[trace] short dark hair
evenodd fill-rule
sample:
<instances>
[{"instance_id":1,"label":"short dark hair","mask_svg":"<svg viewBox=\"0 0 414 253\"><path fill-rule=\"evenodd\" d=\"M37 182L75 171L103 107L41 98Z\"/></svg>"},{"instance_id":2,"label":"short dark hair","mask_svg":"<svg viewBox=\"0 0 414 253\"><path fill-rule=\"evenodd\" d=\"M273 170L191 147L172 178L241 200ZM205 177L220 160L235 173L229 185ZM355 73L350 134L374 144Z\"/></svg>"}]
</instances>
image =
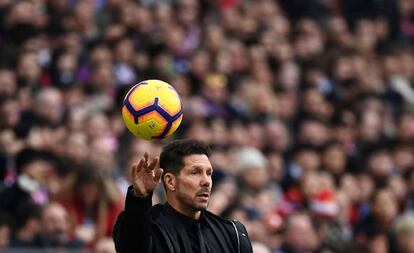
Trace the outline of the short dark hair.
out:
<instances>
[{"instance_id":1,"label":"short dark hair","mask_svg":"<svg viewBox=\"0 0 414 253\"><path fill-rule=\"evenodd\" d=\"M17 173L20 174L23 170L25 166L35 161L42 160L41 152L35 149L31 148L24 148L16 154L15 161L15 165Z\"/></svg>"},{"instance_id":2,"label":"short dark hair","mask_svg":"<svg viewBox=\"0 0 414 253\"><path fill-rule=\"evenodd\" d=\"M171 142L164 147L160 155L160 167L164 170L163 177L167 173L171 173L175 175L179 174L184 165L183 157L194 154L204 154L209 157L211 153L211 150L208 144L200 141L187 139L182 140L176 140Z\"/></svg>"}]
</instances>

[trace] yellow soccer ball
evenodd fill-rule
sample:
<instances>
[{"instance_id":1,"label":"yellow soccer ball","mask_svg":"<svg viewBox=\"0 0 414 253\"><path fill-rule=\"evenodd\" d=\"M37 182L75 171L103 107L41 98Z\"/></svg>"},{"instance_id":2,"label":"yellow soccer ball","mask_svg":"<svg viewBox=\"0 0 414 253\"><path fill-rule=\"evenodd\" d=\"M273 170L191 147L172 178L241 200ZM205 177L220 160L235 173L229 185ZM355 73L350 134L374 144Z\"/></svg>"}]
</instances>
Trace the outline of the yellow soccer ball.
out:
<instances>
[{"instance_id":1,"label":"yellow soccer ball","mask_svg":"<svg viewBox=\"0 0 414 253\"><path fill-rule=\"evenodd\" d=\"M182 121L183 115L182 104L179 96L175 89L169 84L160 80L145 80L135 85L129 90L124 99L122 107L122 116L127 129L135 136L148 140L157 139L161 139L171 135L176 131Z\"/></svg>"}]
</instances>

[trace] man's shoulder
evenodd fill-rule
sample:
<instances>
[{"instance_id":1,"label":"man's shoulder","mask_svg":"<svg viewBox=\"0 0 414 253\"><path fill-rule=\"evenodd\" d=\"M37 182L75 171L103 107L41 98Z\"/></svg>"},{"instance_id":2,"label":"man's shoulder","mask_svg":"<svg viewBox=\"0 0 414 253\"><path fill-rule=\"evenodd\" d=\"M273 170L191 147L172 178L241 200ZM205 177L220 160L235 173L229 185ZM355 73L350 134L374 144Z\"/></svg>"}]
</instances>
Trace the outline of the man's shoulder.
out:
<instances>
[{"instance_id":1,"label":"man's shoulder","mask_svg":"<svg viewBox=\"0 0 414 253\"><path fill-rule=\"evenodd\" d=\"M152 219L154 220L158 218L159 218L159 217L163 210L164 206L164 204L156 204L151 207L151 211L150 209Z\"/></svg>"},{"instance_id":2,"label":"man's shoulder","mask_svg":"<svg viewBox=\"0 0 414 253\"><path fill-rule=\"evenodd\" d=\"M204 214L207 219L213 219L226 224L231 225L231 224L233 220L232 220L228 218L222 217L211 212L207 210L206 211L205 209Z\"/></svg>"},{"instance_id":3,"label":"man's shoulder","mask_svg":"<svg viewBox=\"0 0 414 253\"><path fill-rule=\"evenodd\" d=\"M246 227L239 221L234 219L225 218L217 215L208 211L205 211L205 216L207 220L212 219L216 220L219 223L223 225L227 228L227 231L232 231L231 233L236 236L237 243L239 248L238 252L246 252L251 253L252 251L252 247L248 234Z\"/></svg>"}]
</instances>

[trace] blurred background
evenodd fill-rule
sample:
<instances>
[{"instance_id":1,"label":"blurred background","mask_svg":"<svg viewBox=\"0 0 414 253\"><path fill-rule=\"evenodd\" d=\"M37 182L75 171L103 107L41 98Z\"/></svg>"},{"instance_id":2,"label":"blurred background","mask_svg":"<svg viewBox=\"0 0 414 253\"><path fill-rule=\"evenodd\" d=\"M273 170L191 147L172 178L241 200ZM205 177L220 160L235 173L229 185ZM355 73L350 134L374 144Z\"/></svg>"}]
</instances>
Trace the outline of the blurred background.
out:
<instances>
[{"instance_id":1,"label":"blurred background","mask_svg":"<svg viewBox=\"0 0 414 253\"><path fill-rule=\"evenodd\" d=\"M28 252L53 248L52 252L75 252L115 253L110 231L117 215L123 209L125 192L129 184L129 167L146 151L155 157L167 140L149 142L135 138L126 130L120 115L122 100L127 90L135 83L151 78L167 81L177 89L184 105L184 121L173 138L193 138L208 142L213 147L214 185L209 210L219 215L240 220L246 225L255 253L342 253L414 253L414 85L414 0L95 0L0 0L0 251L22 250ZM166 200L160 188L154 196L154 203Z\"/></svg>"}]
</instances>

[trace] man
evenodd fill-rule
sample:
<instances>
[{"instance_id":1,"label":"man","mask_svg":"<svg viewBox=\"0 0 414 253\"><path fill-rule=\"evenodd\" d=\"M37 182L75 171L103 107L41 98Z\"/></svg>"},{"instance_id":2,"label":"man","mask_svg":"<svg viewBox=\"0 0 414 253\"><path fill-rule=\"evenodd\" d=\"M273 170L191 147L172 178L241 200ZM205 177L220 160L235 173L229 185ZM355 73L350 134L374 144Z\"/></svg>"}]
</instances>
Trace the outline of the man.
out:
<instances>
[{"instance_id":1,"label":"man","mask_svg":"<svg viewBox=\"0 0 414 253\"><path fill-rule=\"evenodd\" d=\"M30 148L24 148L15 156L15 166L17 174L16 182L9 187L0 192L0 209L9 215L16 223L18 220L16 210L22 205L28 203L26 202L42 205L48 201L48 197L45 188L47 177L54 169L53 163L46 157L46 153Z\"/></svg>"},{"instance_id":2,"label":"man","mask_svg":"<svg viewBox=\"0 0 414 253\"><path fill-rule=\"evenodd\" d=\"M44 208L42 212L41 221L42 229L40 238L40 242L42 247L55 248L80 248L84 246L82 241L77 238L71 238L70 231L71 230L68 211L62 205L57 202L49 202Z\"/></svg>"},{"instance_id":3,"label":"man","mask_svg":"<svg viewBox=\"0 0 414 253\"><path fill-rule=\"evenodd\" d=\"M275 252L280 253L292 253L315 252L320 252L320 242L317 233L316 229L312 223L311 217L306 213L294 213L287 217L286 223L286 227L284 235L284 242L281 248Z\"/></svg>"},{"instance_id":4,"label":"man","mask_svg":"<svg viewBox=\"0 0 414 253\"><path fill-rule=\"evenodd\" d=\"M126 199L125 209L119 216L113 234L116 248L118 253L141 253L148 252L155 253L162 252L187 253L232 252L237 253L252 252L252 247L245 228L240 222L223 219L206 210L208 204L212 186L212 176L213 170L209 160L210 150L208 146L200 142L191 140L179 140L170 143L164 147L159 159L159 166L157 157L149 161L147 152L132 169L132 181L133 185L129 187ZM159 183L161 176L166 191L167 203L153 206L151 201L152 193Z\"/></svg>"}]
</instances>

